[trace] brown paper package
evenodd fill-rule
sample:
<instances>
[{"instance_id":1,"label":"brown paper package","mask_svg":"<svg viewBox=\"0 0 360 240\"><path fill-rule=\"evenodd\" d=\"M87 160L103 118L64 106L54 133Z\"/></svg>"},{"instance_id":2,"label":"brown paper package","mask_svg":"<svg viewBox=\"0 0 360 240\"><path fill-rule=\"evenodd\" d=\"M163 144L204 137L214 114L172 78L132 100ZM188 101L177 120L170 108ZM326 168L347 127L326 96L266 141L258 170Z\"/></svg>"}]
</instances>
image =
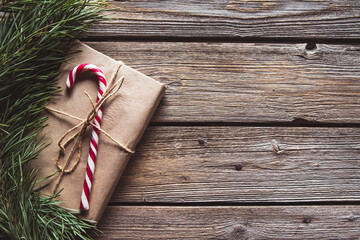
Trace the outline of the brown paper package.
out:
<instances>
[{"instance_id":1,"label":"brown paper package","mask_svg":"<svg viewBox=\"0 0 360 240\"><path fill-rule=\"evenodd\" d=\"M124 75L124 81L119 91L103 105L102 129L108 133L114 138L131 149L135 149L136 144L138 143L154 113L159 102L165 90L165 86L157 81L123 64L118 71L115 80ZM104 73L108 81L116 70L117 61L91 48L77 40L72 50L81 50L70 55L70 60L62 65L60 69L59 82L62 91L51 100L50 107L84 119L93 107L84 93L85 90L95 100L97 95L98 87L98 82L95 76L91 74L79 75L72 89L68 92L65 85L67 76L74 66L84 63L90 63L99 67ZM106 136L100 133L97 158L90 199L90 208L87 212L79 214L81 218L98 222L113 192L131 155L123 151ZM51 112L46 112L49 126L44 129L45 136L44 141L52 144L41 152L39 159L33 161L33 165L39 169L39 178L45 177L57 171L56 160L59 149L57 142L67 130L80 123L76 120ZM91 131L91 125L87 130L83 143L80 163L73 172L64 175L57 190L63 189L59 198L62 207L68 208L75 213L79 213L80 199L85 176ZM50 183L41 191L50 196L58 175L56 174L44 183ZM75 162L75 158L69 163L69 168ZM66 159L61 158L62 164Z\"/></svg>"}]
</instances>

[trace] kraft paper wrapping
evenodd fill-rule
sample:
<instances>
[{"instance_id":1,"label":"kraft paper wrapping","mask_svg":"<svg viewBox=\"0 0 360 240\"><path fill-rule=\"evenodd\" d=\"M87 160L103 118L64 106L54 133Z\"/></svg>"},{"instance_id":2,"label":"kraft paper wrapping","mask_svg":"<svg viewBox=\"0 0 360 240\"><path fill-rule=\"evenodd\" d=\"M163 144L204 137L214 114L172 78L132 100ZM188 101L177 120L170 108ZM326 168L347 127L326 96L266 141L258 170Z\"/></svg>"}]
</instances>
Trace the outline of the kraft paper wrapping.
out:
<instances>
[{"instance_id":1,"label":"kraft paper wrapping","mask_svg":"<svg viewBox=\"0 0 360 240\"><path fill-rule=\"evenodd\" d=\"M123 64L118 71L115 81L124 75L124 81L120 89L115 95L105 102L103 106L102 129L108 133L114 138L129 148L134 149L142 136L165 90L165 86L159 82ZM74 45L73 49L82 51L70 55L71 59L60 67L59 83L62 90L58 95L53 98L48 107L59 110L84 119L93 107L84 93L86 90L95 102L98 89L98 82L95 75L85 73L78 76L72 89L66 90L66 78L73 67L83 63L91 63L102 69L108 82L116 69L117 61L97 51L78 41ZM126 166L131 154L125 152L106 136L100 132L100 137L94 177L90 197L90 209L86 212L79 214L82 218L98 222ZM57 171L56 160L59 149L57 143L66 131L80 122L71 118L52 112L47 112L49 126L44 129L45 136L44 141L52 144L41 152L38 160L33 161L33 165L39 169L39 178L45 177ZM57 190L63 189L58 200L62 201L61 206L70 209L75 212L79 212L80 200L85 176L91 131L93 127L89 126L86 132L82 148L82 156L79 164L73 172L64 175ZM41 191L52 196L52 190L59 174L57 174L45 182L50 184ZM68 169L75 161L75 156L70 163ZM65 163L65 157L62 157L61 163ZM66 152L70 152L70 145Z\"/></svg>"}]
</instances>

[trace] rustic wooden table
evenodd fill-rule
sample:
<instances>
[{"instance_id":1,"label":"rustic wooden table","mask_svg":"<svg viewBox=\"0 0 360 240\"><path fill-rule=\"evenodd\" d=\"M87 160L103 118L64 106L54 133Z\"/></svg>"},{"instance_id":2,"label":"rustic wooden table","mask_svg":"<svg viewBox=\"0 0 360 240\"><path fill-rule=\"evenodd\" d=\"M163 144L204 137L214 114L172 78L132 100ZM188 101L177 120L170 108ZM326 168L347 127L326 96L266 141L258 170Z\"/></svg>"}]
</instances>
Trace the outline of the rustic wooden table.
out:
<instances>
[{"instance_id":1,"label":"rustic wooden table","mask_svg":"<svg viewBox=\"0 0 360 240\"><path fill-rule=\"evenodd\" d=\"M109 1L111 19L94 26L84 40L92 47L168 85L168 89L149 127L130 162L99 225L104 234L96 239L296 239L360 239L360 0L190 0L127 0L122 1Z\"/></svg>"}]
</instances>

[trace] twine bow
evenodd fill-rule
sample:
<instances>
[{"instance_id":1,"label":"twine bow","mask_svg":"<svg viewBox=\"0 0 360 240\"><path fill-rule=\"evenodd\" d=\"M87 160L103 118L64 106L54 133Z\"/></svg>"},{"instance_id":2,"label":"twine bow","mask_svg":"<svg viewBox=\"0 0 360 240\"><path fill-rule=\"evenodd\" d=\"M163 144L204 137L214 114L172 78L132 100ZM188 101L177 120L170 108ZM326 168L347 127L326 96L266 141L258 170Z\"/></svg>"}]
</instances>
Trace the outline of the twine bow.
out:
<instances>
[{"instance_id":1,"label":"twine bow","mask_svg":"<svg viewBox=\"0 0 360 240\"><path fill-rule=\"evenodd\" d=\"M84 93L88 98L92 106L92 109L85 119L82 119L65 112L61 111L48 107L46 108L51 111L80 121L80 123L71 128L62 136L58 142L59 150L58 155L56 161L56 165L60 173L54 186L52 190L54 195L65 173L70 173L74 171L77 166L79 162L81 157L83 140L87 127L91 125L107 136L111 140L122 149L126 152L133 154L135 151L129 148L115 139L109 134L98 126L92 123L93 120L97 114L102 105L111 97L118 92L122 85L124 80L123 76L114 83L113 83L117 73L123 63L119 62L116 70L112 76L110 80L109 84L104 93L97 103L94 103L89 94L85 91ZM60 156L65 155L66 147L73 141L75 142L72 147L70 153L63 166L60 165ZM71 168L67 169L73 155L77 151L76 161ZM77 129L78 129L73 135L66 140L65 139L70 133Z\"/></svg>"}]
</instances>

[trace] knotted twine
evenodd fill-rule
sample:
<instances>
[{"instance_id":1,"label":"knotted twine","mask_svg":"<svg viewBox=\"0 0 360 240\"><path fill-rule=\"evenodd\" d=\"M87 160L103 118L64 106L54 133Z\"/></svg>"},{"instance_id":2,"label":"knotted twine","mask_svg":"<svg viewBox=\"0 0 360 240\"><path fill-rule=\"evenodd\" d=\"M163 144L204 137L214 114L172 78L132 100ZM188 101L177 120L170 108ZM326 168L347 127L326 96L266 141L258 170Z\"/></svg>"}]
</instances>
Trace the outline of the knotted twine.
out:
<instances>
[{"instance_id":1,"label":"knotted twine","mask_svg":"<svg viewBox=\"0 0 360 240\"><path fill-rule=\"evenodd\" d=\"M92 123L93 120L97 114L102 105L111 97L118 92L122 85L124 80L124 75L114 83L114 80L119 70L123 63L119 61L116 67L116 70L111 77L109 84L104 93L97 103L94 103L90 96L86 91L84 92L87 97L92 105L92 109L85 119L82 119L68 113L61 111L49 107L45 108L51 111L80 121L80 123L69 129L65 133L58 142L59 150L58 155L56 161L56 165L60 173L54 186L52 190L54 195L65 173L68 174L73 172L79 163L81 156L82 150L82 146L84 139L84 134L86 131L87 127L91 125L107 136L111 140L124 151L132 154L136 152L115 139L109 134L98 126ZM72 147L70 153L63 166L60 165L60 159L62 155L65 155L66 147L73 141L75 142ZM70 169L66 169L69 164L71 160L73 155L77 150L77 154L78 153L74 164ZM63 143L64 139L73 131L78 129L76 132Z\"/></svg>"}]
</instances>

